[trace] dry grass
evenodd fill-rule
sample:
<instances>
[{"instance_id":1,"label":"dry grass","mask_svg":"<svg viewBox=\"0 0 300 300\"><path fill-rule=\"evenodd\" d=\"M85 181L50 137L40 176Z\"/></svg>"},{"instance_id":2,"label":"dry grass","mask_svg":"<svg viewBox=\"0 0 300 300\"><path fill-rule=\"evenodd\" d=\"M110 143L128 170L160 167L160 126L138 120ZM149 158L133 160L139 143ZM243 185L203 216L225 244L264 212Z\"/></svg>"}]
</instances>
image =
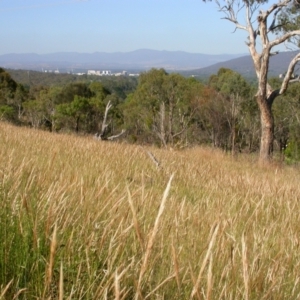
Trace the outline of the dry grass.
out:
<instances>
[{"instance_id":1,"label":"dry grass","mask_svg":"<svg viewBox=\"0 0 300 300\"><path fill-rule=\"evenodd\" d=\"M14 127L0 122L0 241L4 248L0 250L0 299L249 299L296 299L300 298L299 273L300 262L299 249L299 215L300 207L299 169L277 165L262 169L250 157L240 157L233 159L221 152L202 148L174 151L146 148L144 152L141 147L96 141L89 137L66 136ZM159 169L148 156L147 151L151 152L160 163Z\"/></svg>"}]
</instances>

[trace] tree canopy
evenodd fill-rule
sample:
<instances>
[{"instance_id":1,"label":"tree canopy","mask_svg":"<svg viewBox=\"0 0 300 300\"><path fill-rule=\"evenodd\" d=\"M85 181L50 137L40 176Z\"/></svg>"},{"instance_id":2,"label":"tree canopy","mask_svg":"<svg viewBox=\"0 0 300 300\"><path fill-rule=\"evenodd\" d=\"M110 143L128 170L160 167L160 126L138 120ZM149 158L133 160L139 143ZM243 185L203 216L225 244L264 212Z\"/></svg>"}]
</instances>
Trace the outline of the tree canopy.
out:
<instances>
[{"instance_id":1,"label":"tree canopy","mask_svg":"<svg viewBox=\"0 0 300 300\"><path fill-rule=\"evenodd\" d=\"M298 51L290 62L284 75L281 83L275 89L268 80L269 62L271 56L278 53L277 46L284 45L288 49L298 49L300 33L299 25L300 19L299 3L295 0L285 0L276 2L269 5L269 1L237 0L230 0L222 2L216 0L220 12L225 16L222 18L234 24L235 29L245 30L248 34L246 43L253 61L258 83L255 97L260 111L261 132L260 149L260 161L263 162L269 161L272 156L274 137L274 118L272 110L272 106L275 98L285 93L290 83L300 80L294 78L294 71L297 64L300 60L300 54Z\"/></svg>"}]
</instances>

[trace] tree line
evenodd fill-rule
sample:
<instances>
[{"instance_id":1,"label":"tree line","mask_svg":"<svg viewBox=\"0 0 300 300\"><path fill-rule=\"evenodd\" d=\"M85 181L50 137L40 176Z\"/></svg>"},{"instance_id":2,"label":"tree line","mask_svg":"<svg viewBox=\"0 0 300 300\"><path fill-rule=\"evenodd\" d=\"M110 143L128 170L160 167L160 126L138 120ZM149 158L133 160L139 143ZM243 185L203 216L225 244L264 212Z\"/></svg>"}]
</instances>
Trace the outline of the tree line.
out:
<instances>
[{"instance_id":1,"label":"tree line","mask_svg":"<svg viewBox=\"0 0 300 300\"><path fill-rule=\"evenodd\" d=\"M269 5L267 0L228 0L223 3L217 0L215 0L219 10L223 15L223 19L232 23L236 30L243 30L247 35L246 44L253 62L257 80L257 84L255 97L260 113L260 126L261 130L259 160L262 163L268 163L272 157L276 138L275 132L276 128L275 118L273 106L277 97L285 95L290 83L300 82L300 76L295 76L294 72L296 69L300 60L299 45L300 47L300 2L297 0L284 0L272 1ZM286 67L286 71L280 84L272 85L269 79L270 63L271 57L279 53L277 46L284 45L285 49L295 50L293 57Z\"/></svg>"},{"instance_id":2,"label":"tree line","mask_svg":"<svg viewBox=\"0 0 300 300\"><path fill-rule=\"evenodd\" d=\"M16 82L5 69L0 69L0 119L19 125L23 125L55 132L71 132L83 134L91 134L102 133L104 139L122 132L126 132L120 138L132 143L147 144L153 144L162 147L183 147L195 145L206 145L223 149L233 154L241 152L253 153L259 151L260 141L260 116L257 102L253 100L255 95L255 86L247 81L239 74L229 69L221 68L217 74L211 76L205 84L193 78L187 78L177 73L168 73L163 69L155 69L142 73L137 82L125 77L118 79L105 80L104 82L93 80L82 82L73 82L62 85L44 86L26 86ZM275 121L275 140L274 149L275 153L290 160L300 160L300 110L299 85L295 84L289 87L288 91L275 102L273 109ZM280 86L280 79L273 78L271 82L273 86Z\"/></svg>"}]
</instances>

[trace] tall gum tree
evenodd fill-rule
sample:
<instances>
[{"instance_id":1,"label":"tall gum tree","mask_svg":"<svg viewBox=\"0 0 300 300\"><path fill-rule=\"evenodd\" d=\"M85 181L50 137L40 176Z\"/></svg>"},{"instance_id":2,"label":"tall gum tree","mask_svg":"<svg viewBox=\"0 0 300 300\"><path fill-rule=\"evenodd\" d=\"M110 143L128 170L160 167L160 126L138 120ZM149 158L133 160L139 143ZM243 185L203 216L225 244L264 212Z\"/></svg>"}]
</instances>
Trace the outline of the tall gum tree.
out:
<instances>
[{"instance_id":1,"label":"tall gum tree","mask_svg":"<svg viewBox=\"0 0 300 300\"><path fill-rule=\"evenodd\" d=\"M296 52L289 64L280 86L278 89L274 89L268 82L268 74L270 57L279 53L273 50L278 46L284 44L295 45L299 49L300 26L299 22L300 16L300 0L282 0L269 5L267 0L260 1L248 0L226 0L222 3L216 0L220 12L224 14L224 19L233 23L237 29L246 31L248 35L248 39L246 43L253 61L258 83L256 95L255 95L260 111L261 131L259 160L263 163L270 161L273 152L274 130L274 119L272 111L272 105L276 97L285 93L289 84L293 81L300 81L292 77L296 65L300 60L300 53Z\"/></svg>"}]
</instances>

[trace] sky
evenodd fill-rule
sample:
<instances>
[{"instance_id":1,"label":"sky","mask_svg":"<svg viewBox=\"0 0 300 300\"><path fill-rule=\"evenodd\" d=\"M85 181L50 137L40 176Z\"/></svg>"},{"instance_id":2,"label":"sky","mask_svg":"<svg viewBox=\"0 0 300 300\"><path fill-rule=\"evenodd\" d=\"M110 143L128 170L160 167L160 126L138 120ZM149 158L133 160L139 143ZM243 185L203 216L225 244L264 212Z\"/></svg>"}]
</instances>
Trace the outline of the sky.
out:
<instances>
[{"instance_id":1,"label":"sky","mask_svg":"<svg viewBox=\"0 0 300 300\"><path fill-rule=\"evenodd\" d=\"M247 36L245 31L238 30L234 32L235 26L228 21L221 19L224 15L219 12L215 1L205 3L201 0L0 0L0 55L10 53L33 53L42 54L58 52L78 52L83 53L106 52L127 52L142 49L177 51L184 51L192 53L215 54L232 54L249 53L245 43Z\"/></svg>"}]
</instances>

